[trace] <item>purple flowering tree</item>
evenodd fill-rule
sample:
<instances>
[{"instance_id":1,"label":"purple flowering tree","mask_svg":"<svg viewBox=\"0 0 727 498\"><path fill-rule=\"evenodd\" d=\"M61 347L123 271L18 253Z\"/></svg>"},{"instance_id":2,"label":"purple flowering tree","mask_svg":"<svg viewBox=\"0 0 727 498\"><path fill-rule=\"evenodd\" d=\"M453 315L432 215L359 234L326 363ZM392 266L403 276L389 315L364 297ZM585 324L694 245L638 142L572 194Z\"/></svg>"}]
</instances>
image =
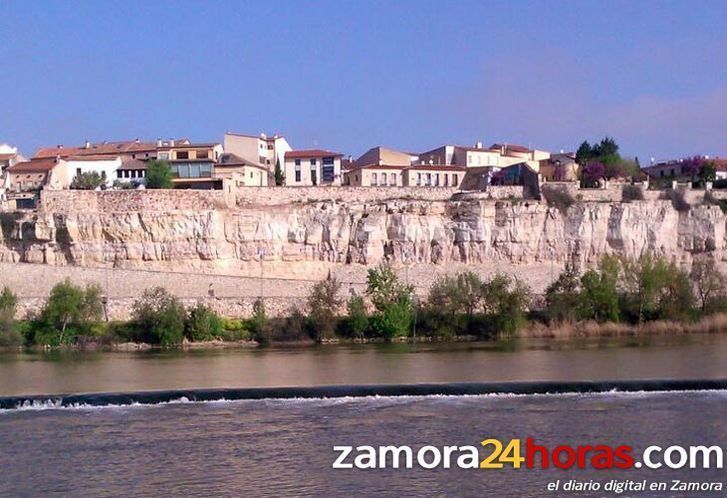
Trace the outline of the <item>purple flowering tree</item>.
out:
<instances>
[{"instance_id":1,"label":"purple flowering tree","mask_svg":"<svg viewBox=\"0 0 727 498\"><path fill-rule=\"evenodd\" d=\"M586 165L583 170L583 179L587 186L593 186L598 184L600 180L604 178L606 173L606 169L604 164L599 161L589 161Z\"/></svg>"}]
</instances>

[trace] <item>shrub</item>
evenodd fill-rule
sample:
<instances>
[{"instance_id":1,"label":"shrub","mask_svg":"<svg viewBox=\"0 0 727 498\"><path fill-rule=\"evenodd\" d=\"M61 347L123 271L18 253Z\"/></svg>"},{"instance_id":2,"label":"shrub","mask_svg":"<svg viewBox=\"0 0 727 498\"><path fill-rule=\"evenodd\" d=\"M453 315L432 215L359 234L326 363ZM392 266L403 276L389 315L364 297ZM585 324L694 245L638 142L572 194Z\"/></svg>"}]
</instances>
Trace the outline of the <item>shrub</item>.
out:
<instances>
[{"instance_id":1,"label":"shrub","mask_svg":"<svg viewBox=\"0 0 727 498\"><path fill-rule=\"evenodd\" d=\"M249 322L253 339L262 346L268 345L270 342L270 329L266 312L264 302L260 297L253 303L253 314Z\"/></svg>"},{"instance_id":2,"label":"shrub","mask_svg":"<svg viewBox=\"0 0 727 498\"><path fill-rule=\"evenodd\" d=\"M632 185L624 185L622 192L622 201L625 202L640 201L644 200L644 195L643 191L641 187L637 185Z\"/></svg>"},{"instance_id":3,"label":"shrub","mask_svg":"<svg viewBox=\"0 0 727 498\"><path fill-rule=\"evenodd\" d=\"M548 206L557 208L561 213L565 214L570 206L571 206L576 202L572 195L568 191L559 189L547 188L542 190L542 193Z\"/></svg>"},{"instance_id":4,"label":"shrub","mask_svg":"<svg viewBox=\"0 0 727 498\"><path fill-rule=\"evenodd\" d=\"M80 335L93 335L97 330L92 326L100 321L103 315L102 290L96 285L90 285L84 288L74 285L67 279L52 288L48 299L40 312L38 318L32 321L29 332L28 343L56 346L75 342Z\"/></svg>"},{"instance_id":5,"label":"shrub","mask_svg":"<svg viewBox=\"0 0 727 498\"><path fill-rule=\"evenodd\" d=\"M727 288L727 279L723 273L718 269L713 259L707 259L694 261L690 275L690 277L694 284L700 307L703 313L707 312L710 309L719 309L722 307L718 303L724 299Z\"/></svg>"},{"instance_id":6,"label":"shrub","mask_svg":"<svg viewBox=\"0 0 727 498\"><path fill-rule=\"evenodd\" d=\"M717 199L711 191L706 191L704 195L703 202L704 205L718 205L723 213L727 213L727 200Z\"/></svg>"},{"instance_id":7,"label":"shrub","mask_svg":"<svg viewBox=\"0 0 727 498\"><path fill-rule=\"evenodd\" d=\"M340 335L345 337L362 338L369 332L369 319L363 298L359 296L352 296L347 302L347 315L339 324L338 330Z\"/></svg>"},{"instance_id":8,"label":"shrub","mask_svg":"<svg viewBox=\"0 0 727 498\"><path fill-rule=\"evenodd\" d=\"M546 290L545 296L546 306L545 314L550 322L572 321L578 319L578 309L580 302L580 278L579 273L574 264L568 262L564 270L555 281L550 284Z\"/></svg>"},{"instance_id":9,"label":"shrub","mask_svg":"<svg viewBox=\"0 0 727 498\"><path fill-rule=\"evenodd\" d=\"M8 287L4 287L2 293L0 293L0 347L16 347L22 344L23 337L20 332L19 327L15 319L15 314L17 301L16 297Z\"/></svg>"},{"instance_id":10,"label":"shrub","mask_svg":"<svg viewBox=\"0 0 727 498\"><path fill-rule=\"evenodd\" d=\"M159 344L167 346L180 344L184 337L186 312L182 303L165 289L161 287L155 287L144 291L140 299L134 302L132 311L135 328L134 340L151 344Z\"/></svg>"},{"instance_id":11,"label":"shrub","mask_svg":"<svg viewBox=\"0 0 727 498\"><path fill-rule=\"evenodd\" d=\"M508 275L498 274L483 284L483 299L486 314L491 318L495 325L495 331L499 333L510 334L514 332L526 323L525 311L530 299L530 289L525 283L518 279L513 280Z\"/></svg>"},{"instance_id":12,"label":"shrub","mask_svg":"<svg viewBox=\"0 0 727 498\"><path fill-rule=\"evenodd\" d=\"M336 326L337 318L337 312L342 304L342 299L338 296L341 286L340 282L336 278L330 276L326 279L318 282L312 287L307 301L310 311L310 317L314 331L315 339L319 341L325 338L333 337Z\"/></svg>"},{"instance_id":13,"label":"shrub","mask_svg":"<svg viewBox=\"0 0 727 498\"><path fill-rule=\"evenodd\" d=\"M223 334L223 325L222 320L219 315L210 308L202 303L199 303L189 311L185 325L185 336L188 340L196 342L203 341L209 341L219 339Z\"/></svg>"},{"instance_id":14,"label":"shrub","mask_svg":"<svg viewBox=\"0 0 727 498\"><path fill-rule=\"evenodd\" d=\"M412 303L413 287L400 283L398 277L389 264L383 264L377 268L368 270L366 292L370 297L376 311L371 321L372 331L376 334L388 339L398 336L408 335L414 319Z\"/></svg>"},{"instance_id":15,"label":"shrub","mask_svg":"<svg viewBox=\"0 0 727 498\"><path fill-rule=\"evenodd\" d=\"M685 200L684 192L680 190L670 189L667 194L672 204L673 208L679 212L685 212L689 211L691 207L689 203Z\"/></svg>"},{"instance_id":16,"label":"shrub","mask_svg":"<svg viewBox=\"0 0 727 498\"><path fill-rule=\"evenodd\" d=\"M103 186L106 184L106 178L94 170L89 172L83 172L75 176L70 186L71 189L90 190L94 190Z\"/></svg>"},{"instance_id":17,"label":"shrub","mask_svg":"<svg viewBox=\"0 0 727 498\"><path fill-rule=\"evenodd\" d=\"M250 331L246 328L243 320L227 318L221 318L222 328L222 338L226 341L244 341L252 339Z\"/></svg>"}]
</instances>

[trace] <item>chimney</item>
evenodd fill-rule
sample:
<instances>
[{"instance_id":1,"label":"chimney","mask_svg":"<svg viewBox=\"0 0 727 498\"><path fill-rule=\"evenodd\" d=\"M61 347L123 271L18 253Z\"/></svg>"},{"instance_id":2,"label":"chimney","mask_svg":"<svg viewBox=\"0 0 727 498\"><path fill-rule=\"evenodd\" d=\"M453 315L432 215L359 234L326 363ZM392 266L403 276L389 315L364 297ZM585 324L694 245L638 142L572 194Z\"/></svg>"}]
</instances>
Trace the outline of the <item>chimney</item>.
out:
<instances>
[{"instance_id":1,"label":"chimney","mask_svg":"<svg viewBox=\"0 0 727 498\"><path fill-rule=\"evenodd\" d=\"M163 144L161 139L159 137L157 140L157 147L162 147Z\"/></svg>"},{"instance_id":2,"label":"chimney","mask_svg":"<svg viewBox=\"0 0 727 498\"><path fill-rule=\"evenodd\" d=\"M477 141L475 145L475 148L480 149L482 149L483 145L483 144L481 141Z\"/></svg>"},{"instance_id":3,"label":"chimney","mask_svg":"<svg viewBox=\"0 0 727 498\"><path fill-rule=\"evenodd\" d=\"M170 147L174 147L175 146L175 142L173 138L171 138L170 137L169 142Z\"/></svg>"},{"instance_id":4,"label":"chimney","mask_svg":"<svg viewBox=\"0 0 727 498\"><path fill-rule=\"evenodd\" d=\"M264 140L267 138L266 134L264 133L260 133L260 138Z\"/></svg>"},{"instance_id":5,"label":"chimney","mask_svg":"<svg viewBox=\"0 0 727 498\"><path fill-rule=\"evenodd\" d=\"M57 149L63 149L63 145L62 144L58 144L60 145L57 145Z\"/></svg>"},{"instance_id":6,"label":"chimney","mask_svg":"<svg viewBox=\"0 0 727 498\"><path fill-rule=\"evenodd\" d=\"M90 147L90 142L87 140L86 139L84 146L85 149L89 149Z\"/></svg>"},{"instance_id":7,"label":"chimney","mask_svg":"<svg viewBox=\"0 0 727 498\"><path fill-rule=\"evenodd\" d=\"M140 142L140 139L138 138L136 138L134 142L137 144L141 143Z\"/></svg>"}]
</instances>

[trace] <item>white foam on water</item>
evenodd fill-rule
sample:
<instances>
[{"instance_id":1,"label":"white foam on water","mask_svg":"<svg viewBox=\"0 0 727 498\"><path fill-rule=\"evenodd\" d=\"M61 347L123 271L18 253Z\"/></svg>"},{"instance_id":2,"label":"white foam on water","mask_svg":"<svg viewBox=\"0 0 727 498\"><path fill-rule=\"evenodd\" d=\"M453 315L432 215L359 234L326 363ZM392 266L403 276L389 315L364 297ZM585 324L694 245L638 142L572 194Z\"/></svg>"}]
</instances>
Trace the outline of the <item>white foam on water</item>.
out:
<instances>
[{"instance_id":1,"label":"white foam on water","mask_svg":"<svg viewBox=\"0 0 727 498\"><path fill-rule=\"evenodd\" d=\"M702 395L706 394L727 397L727 389L685 390L624 391L613 389L608 391L597 392L519 393L496 393L452 395L448 394L385 396L380 395L362 396L270 398L232 400L223 398L211 400L192 400L185 396L176 399L151 403L132 402L127 404L111 404L97 405L82 403L63 404L62 398L50 398L42 400L27 400L10 409L0 409L0 414L19 412L79 410L88 411L135 408L144 407L149 408L169 405L228 404L258 403L263 402L275 405L294 405L315 404L329 406L351 404L368 404L373 403L389 406L409 403L422 400L462 401L491 400L513 398L550 398L554 397L571 398L615 397L624 398L643 398L667 395Z\"/></svg>"}]
</instances>

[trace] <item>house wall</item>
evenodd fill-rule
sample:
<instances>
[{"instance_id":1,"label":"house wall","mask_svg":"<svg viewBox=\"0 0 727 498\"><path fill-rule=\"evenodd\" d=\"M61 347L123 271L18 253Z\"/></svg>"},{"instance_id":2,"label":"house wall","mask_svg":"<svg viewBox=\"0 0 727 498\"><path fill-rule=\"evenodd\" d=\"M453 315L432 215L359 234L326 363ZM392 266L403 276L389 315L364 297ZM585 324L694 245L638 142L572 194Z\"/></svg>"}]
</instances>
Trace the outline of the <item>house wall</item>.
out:
<instances>
[{"instance_id":1,"label":"house wall","mask_svg":"<svg viewBox=\"0 0 727 498\"><path fill-rule=\"evenodd\" d=\"M334 157L334 178L333 182L322 182L323 157L317 157L315 158L303 158L297 159L300 163L300 180L296 182L296 159L292 158L286 158L284 163L285 185L298 187L301 186L313 186L311 171L315 167L317 182L317 186L340 186L342 182L341 165L340 157ZM311 160L315 160L315 165L311 166Z\"/></svg>"},{"instance_id":2,"label":"house wall","mask_svg":"<svg viewBox=\"0 0 727 498\"><path fill-rule=\"evenodd\" d=\"M370 187L379 186L405 186L402 174L402 169L398 168L384 168L378 167L376 168L360 168L347 173L350 186ZM383 183L384 179L384 175L386 175L386 184ZM392 182L391 178L394 178L394 182Z\"/></svg>"},{"instance_id":3,"label":"house wall","mask_svg":"<svg viewBox=\"0 0 727 498\"><path fill-rule=\"evenodd\" d=\"M122 162L119 157L107 160L67 160L65 166L67 179L69 186L73 181L79 172L84 173L95 172L106 178L106 186L111 186L117 177L116 171L121 166Z\"/></svg>"},{"instance_id":4,"label":"house wall","mask_svg":"<svg viewBox=\"0 0 727 498\"><path fill-rule=\"evenodd\" d=\"M253 163L266 164L268 156L268 153L265 141L257 137L240 136L226 133L224 136L223 147L225 152L234 154Z\"/></svg>"},{"instance_id":5,"label":"house wall","mask_svg":"<svg viewBox=\"0 0 727 498\"><path fill-rule=\"evenodd\" d=\"M412 168L403 172L404 182L404 186L417 187L427 186L440 187L453 187L458 188L464 177L465 171L454 171L447 169L443 169L439 170L435 168L419 169Z\"/></svg>"}]
</instances>

